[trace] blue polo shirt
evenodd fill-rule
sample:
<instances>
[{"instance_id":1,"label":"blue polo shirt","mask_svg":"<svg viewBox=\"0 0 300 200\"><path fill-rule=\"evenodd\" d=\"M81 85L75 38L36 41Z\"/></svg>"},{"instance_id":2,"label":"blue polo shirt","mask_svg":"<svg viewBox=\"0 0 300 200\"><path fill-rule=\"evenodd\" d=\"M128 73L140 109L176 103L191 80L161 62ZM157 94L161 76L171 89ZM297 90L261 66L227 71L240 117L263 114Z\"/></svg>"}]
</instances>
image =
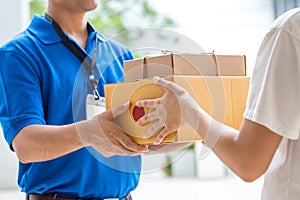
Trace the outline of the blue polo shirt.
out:
<instances>
[{"instance_id":1,"label":"blue polo shirt","mask_svg":"<svg viewBox=\"0 0 300 200\"><path fill-rule=\"evenodd\" d=\"M13 139L23 127L31 124L60 125L70 124L76 121L85 119L85 96L90 92L87 85L88 73L79 60L64 44L49 21L42 16L36 15L27 29L13 38L10 42L0 48L0 120L6 140L11 147ZM101 155L91 147L87 147L53 160L27 164L19 163L18 183L24 193L57 193L84 198L94 198L123 197L137 187L141 165L140 157L115 156L107 158ZM133 58L131 52L123 46L95 32L89 24L89 36L86 47L83 51L89 55L93 52L96 37L98 37L98 53L97 66L93 71L99 82L98 92L103 96L103 86L108 83L123 81L123 61Z\"/></svg>"}]
</instances>

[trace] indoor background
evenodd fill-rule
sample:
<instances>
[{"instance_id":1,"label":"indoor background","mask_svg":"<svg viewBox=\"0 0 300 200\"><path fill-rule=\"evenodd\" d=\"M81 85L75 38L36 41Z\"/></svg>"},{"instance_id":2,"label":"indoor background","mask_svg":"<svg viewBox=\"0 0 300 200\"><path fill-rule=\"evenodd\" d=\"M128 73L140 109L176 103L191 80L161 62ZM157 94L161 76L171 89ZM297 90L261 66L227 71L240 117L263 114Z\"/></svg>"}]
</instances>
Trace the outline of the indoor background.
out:
<instances>
[{"instance_id":1,"label":"indoor background","mask_svg":"<svg viewBox=\"0 0 300 200\"><path fill-rule=\"evenodd\" d=\"M247 75L251 76L256 54L263 37L272 21L283 12L300 5L300 1L294 0L211 0L207 1L197 0L174 1L170 0L131 0L129 9L120 16L127 19L122 22L126 32L135 29L159 28L181 35L199 45L206 52L214 52L218 54L230 54L247 55ZM143 171L140 184L133 194L136 200L161 199L171 199L175 200L188 199L241 199L248 200L260 199L260 193L263 182L263 177L252 183L245 183L232 173L212 154L200 161L197 156L199 144L196 144L194 148L169 154L163 154L144 157ZM25 28L29 23L31 16L29 0L11 0L1 2L0 11L0 46L9 40L12 36ZM0 200L18 200L25 199L16 184L18 163L14 153L10 151L4 139L0 127ZM146 5L157 14L156 18L145 18L137 16L135 12L142 14L140 6ZM117 36L122 29L110 29L106 27L100 28L103 24L99 23L100 32L108 36ZM116 10L121 12L122 2L113 0L109 4ZM90 14L96 24L100 22L96 20L101 18L101 11L96 11ZM153 167L153 161L160 164ZM39 11L44 10L40 7Z\"/></svg>"}]
</instances>

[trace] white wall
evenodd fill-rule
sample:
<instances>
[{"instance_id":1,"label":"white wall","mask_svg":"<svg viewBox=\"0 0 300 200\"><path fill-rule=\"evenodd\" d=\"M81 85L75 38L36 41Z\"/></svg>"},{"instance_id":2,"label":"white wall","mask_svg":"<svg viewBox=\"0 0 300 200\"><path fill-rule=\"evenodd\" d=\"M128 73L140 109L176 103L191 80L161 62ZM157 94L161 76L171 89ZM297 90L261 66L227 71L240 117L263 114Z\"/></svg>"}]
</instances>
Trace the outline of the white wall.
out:
<instances>
[{"instance_id":1,"label":"white wall","mask_svg":"<svg viewBox=\"0 0 300 200\"><path fill-rule=\"evenodd\" d=\"M198 43L202 48L208 52L215 50L215 53L220 54L243 54L247 56L248 71L248 75L251 74L257 51L267 29L273 20L273 7L272 0L187 0L183 1L163 0L152 0L152 5L159 9L162 13L166 13L178 22L178 27L176 30Z\"/></svg>"},{"instance_id":2,"label":"white wall","mask_svg":"<svg viewBox=\"0 0 300 200\"><path fill-rule=\"evenodd\" d=\"M7 1L1 1L0 6L0 25L1 29L0 36L0 45L1 45L7 41L14 35L24 29L28 23L29 17L29 5L28 0L9 0Z\"/></svg>"},{"instance_id":3,"label":"white wall","mask_svg":"<svg viewBox=\"0 0 300 200\"><path fill-rule=\"evenodd\" d=\"M1 29L0 34L0 45L4 44L7 41L14 35L16 34L26 27L29 17L28 0L9 0L7 1L1 1L0 6L0 25ZM17 179L17 169L18 163L15 154L9 150L8 146L4 139L2 131L0 126L0 185L0 189L7 188L16 187Z\"/></svg>"},{"instance_id":4,"label":"white wall","mask_svg":"<svg viewBox=\"0 0 300 200\"><path fill-rule=\"evenodd\" d=\"M187 0L183 1L163 0L152 0L151 3L158 9L174 18L178 23L178 27L176 31L186 36L200 44L206 51L210 51L214 50L218 53L223 54L244 54L247 56L248 74L251 74L252 69L257 51L266 30L268 26L272 23L273 19L272 0L205 0ZM0 45L7 41L15 34L22 30L28 24L28 0L10 0L6 1L2 0L0 4ZM7 187L15 187L17 167L17 161L14 154L9 150L0 129L0 188Z\"/></svg>"},{"instance_id":5,"label":"white wall","mask_svg":"<svg viewBox=\"0 0 300 200\"><path fill-rule=\"evenodd\" d=\"M246 55L247 61L247 75L251 76L255 61L256 56L258 49L267 30L273 21L273 9L272 0L187 0L183 1L165 0L152 0L150 4L176 21L178 26L172 29L173 30L185 36L199 45L207 52L214 50L216 54L235 54ZM217 176L216 167L220 167L219 161L209 163L209 159L201 161L203 165L207 160L209 164L205 164L207 169L204 173L208 176ZM146 161L143 166L146 170L159 160L156 156L155 159Z\"/></svg>"},{"instance_id":6,"label":"white wall","mask_svg":"<svg viewBox=\"0 0 300 200\"><path fill-rule=\"evenodd\" d=\"M3 134L1 128L0 129L0 164L0 189L12 188L17 187L17 178L18 162L14 153L11 151L10 150L5 140L4 139Z\"/></svg>"}]
</instances>

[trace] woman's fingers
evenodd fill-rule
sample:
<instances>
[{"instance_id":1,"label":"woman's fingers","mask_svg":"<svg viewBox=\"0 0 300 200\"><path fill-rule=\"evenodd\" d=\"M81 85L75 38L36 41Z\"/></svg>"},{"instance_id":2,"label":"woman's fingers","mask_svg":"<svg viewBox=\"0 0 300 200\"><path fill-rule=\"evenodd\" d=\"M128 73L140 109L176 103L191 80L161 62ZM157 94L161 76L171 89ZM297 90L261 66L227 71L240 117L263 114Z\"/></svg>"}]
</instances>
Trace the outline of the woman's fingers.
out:
<instances>
[{"instance_id":1,"label":"woman's fingers","mask_svg":"<svg viewBox=\"0 0 300 200\"><path fill-rule=\"evenodd\" d=\"M115 118L119 116L125 112L129 109L129 102L125 102L127 103L121 104L111 109L112 114L113 118Z\"/></svg>"},{"instance_id":2,"label":"woman's fingers","mask_svg":"<svg viewBox=\"0 0 300 200\"><path fill-rule=\"evenodd\" d=\"M165 137L169 135L172 131L167 129L168 128L164 127L163 128L157 136L153 143L153 144L157 145L162 143L162 142L165 138Z\"/></svg>"},{"instance_id":3,"label":"woman's fingers","mask_svg":"<svg viewBox=\"0 0 300 200\"><path fill-rule=\"evenodd\" d=\"M161 102L160 98L156 99L152 99L144 100L140 100L136 102L136 106L141 107L150 108L156 105L159 105Z\"/></svg>"},{"instance_id":4,"label":"woman's fingers","mask_svg":"<svg viewBox=\"0 0 300 200\"><path fill-rule=\"evenodd\" d=\"M147 131L143 138L145 138L146 139L151 137L159 132L163 128L165 124L165 120L159 119L159 120L150 126Z\"/></svg>"},{"instance_id":5,"label":"woman's fingers","mask_svg":"<svg viewBox=\"0 0 300 200\"><path fill-rule=\"evenodd\" d=\"M156 120L157 118L157 113L155 112L151 112L147 114L140 118L136 123L140 126L142 126L146 124L151 122L152 121Z\"/></svg>"},{"instance_id":6,"label":"woman's fingers","mask_svg":"<svg viewBox=\"0 0 300 200\"><path fill-rule=\"evenodd\" d=\"M153 78L153 82L158 85L166 89L172 88L172 84L170 84L171 82L156 76L154 77Z\"/></svg>"},{"instance_id":7,"label":"woman's fingers","mask_svg":"<svg viewBox=\"0 0 300 200\"><path fill-rule=\"evenodd\" d=\"M156 120L162 122L160 123L165 123L167 116L165 108L161 105L155 105L151 107L152 111L151 111L147 114L146 114L137 121L136 123L141 126L151 122L156 121Z\"/></svg>"},{"instance_id":8,"label":"woman's fingers","mask_svg":"<svg viewBox=\"0 0 300 200\"><path fill-rule=\"evenodd\" d=\"M153 82L158 85L164 88L166 92L167 91L170 91L175 94L182 92L183 90L182 88L173 82L169 81L159 77L155 76L153 79Z\"/></svg>"},{"instance_id":9,"label":"woman's fingers","mask_svg":"<svg viewBox=\"0 0 300 200\"><path fill-rule=\"evenodd\" d=\"M154 77L153 82L164 89L166 91L162 97L156 99L152 99L140 100L136 102L136 106L148 108L152 108L153 111L145 115L139 119L136 123L141 126L152 122L154 124L151 124L143 138L148 138L156 134L157 134L154 144L159 144L163 141L165 137L179 128L181 123L181 111L179 110L179 106L178 98L184 94L185 90L176 84L172 82L158 77Z\"/></svg>"}]
</instances>

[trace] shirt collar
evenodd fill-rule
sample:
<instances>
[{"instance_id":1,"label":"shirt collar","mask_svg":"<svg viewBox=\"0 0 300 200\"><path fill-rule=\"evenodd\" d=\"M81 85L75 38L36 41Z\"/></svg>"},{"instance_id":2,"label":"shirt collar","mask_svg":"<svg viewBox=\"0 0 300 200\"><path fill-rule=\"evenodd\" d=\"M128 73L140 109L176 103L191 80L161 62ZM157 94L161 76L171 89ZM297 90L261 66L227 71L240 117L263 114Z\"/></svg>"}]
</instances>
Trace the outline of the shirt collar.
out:
<instances>
[{"instance_id":1,"label":"shirt collar","mask_svg":"<svg viewBox=\"0 0 300 200\"><path fill-rule=\"evenodd\" d=\"M34 15L30 25L29 26L28 30L31 32L45 44L52 44L57 43L62 41L58 34L56 32L54 28L49 20L45 19L45 17L40 15ZM106 40L103 36L97 33L94 28L89 22L88 25L88 30L89 34L97 35L99 41L105 42Z\"/></svg>"}]
</instances>

